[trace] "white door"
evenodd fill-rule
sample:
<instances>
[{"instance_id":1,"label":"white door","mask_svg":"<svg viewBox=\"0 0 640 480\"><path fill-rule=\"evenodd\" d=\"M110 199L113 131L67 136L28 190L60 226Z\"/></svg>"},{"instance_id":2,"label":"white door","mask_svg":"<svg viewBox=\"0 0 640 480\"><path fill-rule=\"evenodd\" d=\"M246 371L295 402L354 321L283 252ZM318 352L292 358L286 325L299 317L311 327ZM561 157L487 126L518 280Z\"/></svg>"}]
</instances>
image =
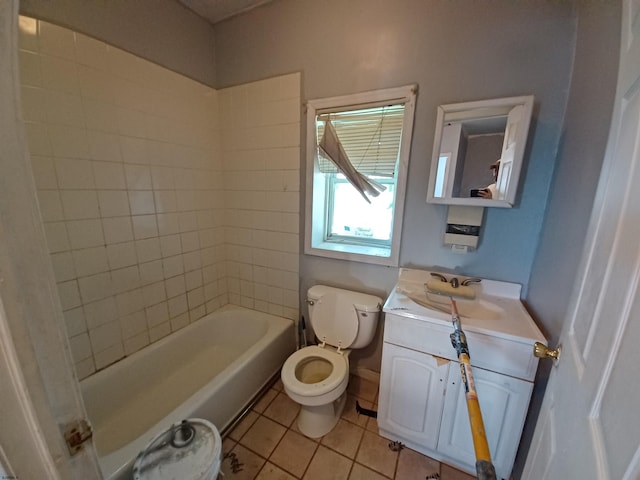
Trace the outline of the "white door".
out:
<instances>
[{"instance_id":1,"label":"white door","mask_svg":"<svg viewBox=\"0 0 640 480\"><path fill-rule=\"evenodd\" d=\"M520 105L511 109L508 115L500 161L500 166L496 182L497 199L506 200L507 191L512 173L513 166L517 145L517 140L521 138L519 134L519 129L523 128L522 121L524 110L524 106Z\"/></svg>"},{"instance_id":2,"label":"white door","mask_svg":"<svg viewBox=\"0 0 640 480\"><path fill-rule=\"evenodd\" d=\"M523 474L523 479L613 479L636 480L640 478L640 386L637 375L640 364L640 195L640 40L640 1L625 0L623 4L620 69L611 130L580 270L561 337L562 351L560 359L550 377L538 422Z\"/></svg>"},{"instance_id":3,"label":"white door","mask_svg":"<svg viewBox=\"0 0 640 480\"><path fill-rule=\"evenodd\" d=\"M86 442L80 452L72 456L68 452L62 433L70 425L86 417L77 382L73 374L71 357L64 330L64 321L40 217L21 117L20 94L17 71L17 56L18 0L2 0L0 4L0 293L0 462L6 475L0 478L82 480L102 478L91 442Z\"/></svg>"}]
</instances>

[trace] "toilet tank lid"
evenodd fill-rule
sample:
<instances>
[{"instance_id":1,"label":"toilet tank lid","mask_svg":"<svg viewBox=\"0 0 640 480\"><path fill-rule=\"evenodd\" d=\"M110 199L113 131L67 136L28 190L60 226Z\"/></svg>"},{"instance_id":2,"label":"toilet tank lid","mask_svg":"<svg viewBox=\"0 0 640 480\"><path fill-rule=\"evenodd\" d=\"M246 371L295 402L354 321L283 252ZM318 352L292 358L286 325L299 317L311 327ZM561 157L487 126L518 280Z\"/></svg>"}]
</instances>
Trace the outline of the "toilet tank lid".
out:
<instances>
[{"instance_id":1,"label":"toilet tank lid","mask_svg":"<svg viewBox=\"0 0 640 480\"><path fill-rule=\"evenodd\" d=\"M322 285L316 285L309 288L306 299L316 301L326 294L331 293L341 296L348 296L351 302L357 310L365 312L380 312L383 301L382 299L376 296L344 289Z\"/></svg>"}]
</instances>

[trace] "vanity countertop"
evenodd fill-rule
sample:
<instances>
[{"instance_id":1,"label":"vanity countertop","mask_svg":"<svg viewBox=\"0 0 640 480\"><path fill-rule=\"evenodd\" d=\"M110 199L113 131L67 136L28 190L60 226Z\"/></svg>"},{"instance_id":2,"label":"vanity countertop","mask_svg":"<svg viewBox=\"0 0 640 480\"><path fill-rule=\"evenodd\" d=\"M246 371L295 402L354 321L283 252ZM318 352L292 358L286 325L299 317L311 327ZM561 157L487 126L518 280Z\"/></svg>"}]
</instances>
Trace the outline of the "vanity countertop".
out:
<instances>
[{"instance_id":1,"label":"vanity countertop","mask_svg":"<svg viewBox=\"0 0 640 480\"><path fill-rule=\"evenodd\" d=\"M545 338L527 311L519 298L521 289L520 285L483 279L480 283L470 284L476 294L475 299L456 299L463 331L468 335L473 332L486 335L495 336L509 340L533 345L535 341L546 342ZM433 279L431 271L401 268L398 283L384 304L383 312L452 328L449 297L425 293L425 283ZM467 277L459 276L460 281Z\"/></svg>"}]
</instances>

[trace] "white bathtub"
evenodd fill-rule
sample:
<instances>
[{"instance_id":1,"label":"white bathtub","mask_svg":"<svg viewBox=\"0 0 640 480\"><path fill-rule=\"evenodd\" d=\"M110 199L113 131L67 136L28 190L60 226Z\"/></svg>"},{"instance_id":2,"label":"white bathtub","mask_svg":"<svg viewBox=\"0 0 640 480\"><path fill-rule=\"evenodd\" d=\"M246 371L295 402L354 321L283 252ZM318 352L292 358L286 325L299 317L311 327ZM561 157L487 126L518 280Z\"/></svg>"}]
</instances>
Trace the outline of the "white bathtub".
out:
<instances>
[{"instance_id":1,"label":"white bathtub","mask_svg":"<svg viewBox=\"0 0 640 480\"><path fill-rule=\"evenodd\" d=\"M136 456L152 438L175 422L190 417L204 418L212 422L222 433L279 370L286 359L295 349L294 324L290 320L235 306L228 305L169 336L82 381L81 388L88 415L94 430L94 438L101 468L105 479L117 479L130 478L132 463Z\"/></svg>"}]
</instances>

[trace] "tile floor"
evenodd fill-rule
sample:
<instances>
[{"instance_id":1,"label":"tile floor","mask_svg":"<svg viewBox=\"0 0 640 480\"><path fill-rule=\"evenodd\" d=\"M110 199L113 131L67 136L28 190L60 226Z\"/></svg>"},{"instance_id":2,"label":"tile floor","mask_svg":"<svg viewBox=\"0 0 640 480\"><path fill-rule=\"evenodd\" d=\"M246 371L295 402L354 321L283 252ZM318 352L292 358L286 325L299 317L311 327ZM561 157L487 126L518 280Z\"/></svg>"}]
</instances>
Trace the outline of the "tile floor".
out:
<instances>
[{"instance_id":1,"label":"tile floor","mask_svg":"<svg viewBox=\"0 0 640 480\"><path fill-rule=\"evenodd\" d=\"M319 439L310 439L299 433L295 421L300 407L284 393L280 380L264 394L254 407L223 441L223 455L222 470L225 480L383 480L387 479L404 480L423 480L428 476L439 475L440 480L472 480L473 477L407 448L395 453L388 448L389 440L378 435L376 419L357 414L355 407L356 399L363 408L376 409L378 385L352 375L348 389L348 398L341 420L330 433Z\"/></svg>"}]
</instances>

